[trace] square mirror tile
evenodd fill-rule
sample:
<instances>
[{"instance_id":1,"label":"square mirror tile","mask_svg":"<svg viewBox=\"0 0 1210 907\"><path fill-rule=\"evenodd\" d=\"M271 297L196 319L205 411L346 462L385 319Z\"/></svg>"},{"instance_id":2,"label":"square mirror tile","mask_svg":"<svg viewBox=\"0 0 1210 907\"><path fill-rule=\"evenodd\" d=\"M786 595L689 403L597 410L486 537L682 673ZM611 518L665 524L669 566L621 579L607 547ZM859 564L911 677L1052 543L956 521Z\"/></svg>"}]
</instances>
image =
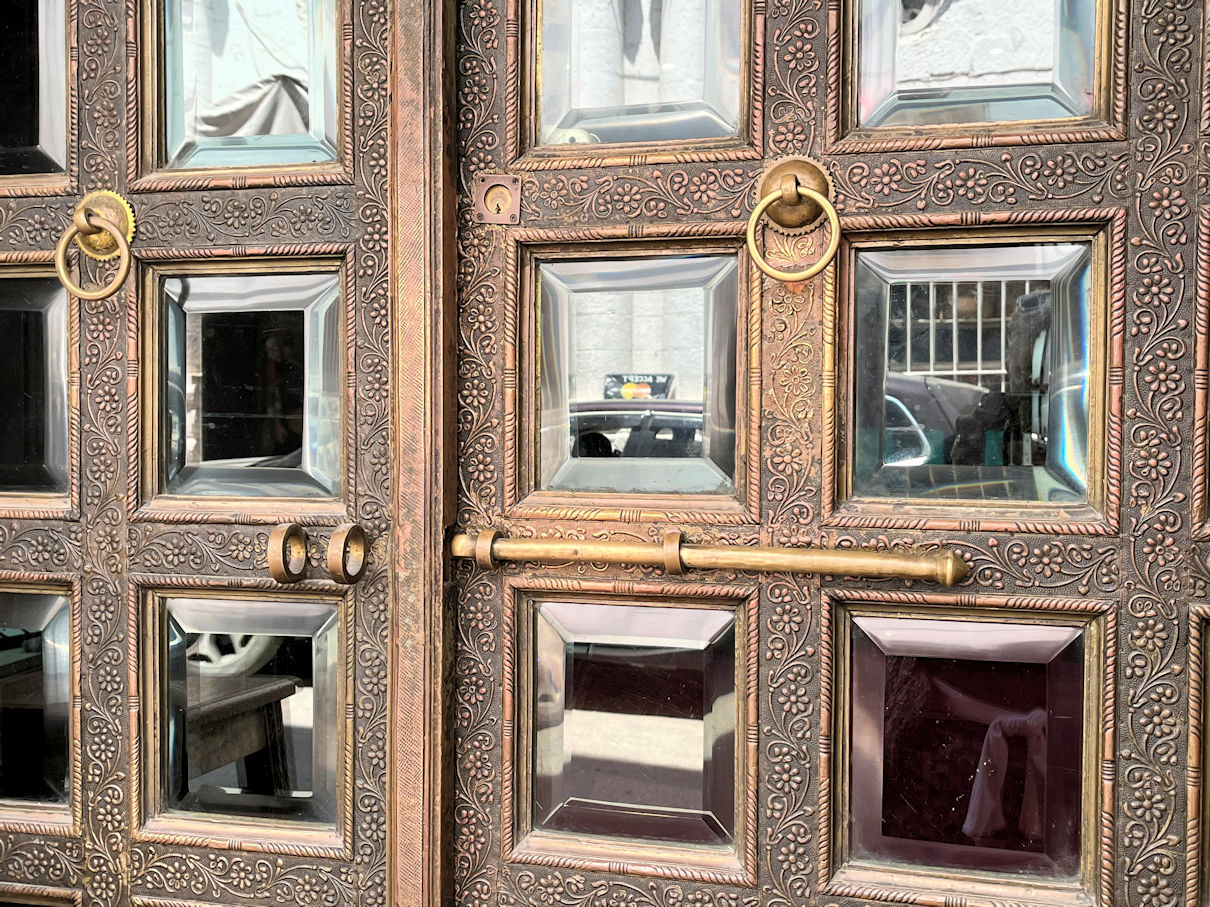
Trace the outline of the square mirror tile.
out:
<instances>
[{"instance_id":1,"label":"square mirror tile","mask_svg":"<svg viewBox=\"0 0 1210 907\"><path fill-rule=\"evenodd\" d=\"M3 14L0 18L0 45L6 50L0 57L0 82L6 90L5 115L0 120L0 175L52 173L65 171L67 159L67 60L66 3L62 0L5 0Z\"/></svg>"},{"instance_id":2,"label":"square mirror tile","mask_svg":"<svg viewBox=\"0 0 1210 907\"><path fill-rule=\"evenodd\" d=\"M873 616L853 616L851 629L850 708L849 846L852 859L895 860L921 865L1074 878L1080 866L1085 662L1083 630L1070 626Z\"/></svg>"},{"instance_id":3,"label":"square mirror tile","mask_svg":"<svg viewBox=\"0 0 1210 907\"><path fill-rule=\"evenodd\" d=\"M853 418L853 496L915 500L1034 501L1073 505L1087 501L1090 470L1090 411L1100 376L1092 374L1091 346L1099 334L1092 322L1091 249L1089 243L1041 243L1010 246L908 248L858 251L854 281Z\"/></svg>"},{"instance_id":4,"label":"square mirror tile","mask_svg":"<svg viewBox=\"0 0 1210 907\"><path fill-rule=\"evenodd\" d=\"M338 63L337 0L166 0L163 6L162 105L167 167L238 167L308 163L335 160L338 129L337 107Z\"/></svg>"},{"instance_id":5,"label":"square mirror tile","mask_svg":"<svg viewBox=\"0 0 1210 907\"><path fill-rule=\"evenodd\" d=\"M161 673L151 688L161 697L160 748L163 805L170 810L325 823L335 822L340 732L339 650L338 611L334 605L312 601L254 600L173 597L161 600Z\"/></svg>"},{"instance_id":6,"label":"square mirror tile","mask_svg":"<svg viewBox=\"0 0 1210 907\"><path fill-rule=\"evenodd\" d=\"M735 256L707 255L657 258L543 262L540 266L540 453L538 488L584 492L723 494L734 489L736 405L737 262Z\"/></svg>"},{"instance_id":7,"label":"square mirror tile","mask_svg":"<svg viewBox=\"0 0 1210 907\"><path fill-rule=\"evenodd\" d=\"M531 810L532 829L706 845L727 845L736 834L736 636L734 611L723 610L547 601L535 604L531 702L533 741Z\"/></svg>"},{"instance_id":8,"label":"square mirror tile","mask_svg":"<svg viewBox=\"0 0 1210 907\"><path fill-rule=\"evenodd\" d=\"M1007 4L999 0L854 0L858 55L857 124L870 127L887 126L915 127L946 124L989 123L1077 118L1090 115L1095 108L1097 0L1022 0Z\"/></svg>"},{"instance_id":9,"label":"square mirror tile","mask_svg":"<svg viewBox=\"0 0 1210 907\"><path fill-rule=\"evenodd\" d=\"M53 277L0 278L0 361L5 362L5 386L8 404L0 420L0 492L61 493L69 488L68 298L61 284Z\"/></svg>"},{"instance_id":10,"label":"square mirror tile","mask_svg":"<svg viewBox=\"0 0 1210 907\"><path fill-rule=\"evenodd\" d=\"M0 594L0 799L57 804L67 803L71 773L70 768L72 675L70 607L67 594L2 590Z\"/></svg>"},{"instance_id":11,"label":"square mirror tile","mask_svg":"<svg viewBox=\"0 0 1210 907\"><path fill-rule=\"evenodd\" d=\"M233 276L183 276L167 278L162 285L166 338L162 394L163 490L176 494L220 496L329 497L339 492L342 456L340 435L343 349L339 280L337 274L273 274Z\"/></svg>"},{"instance_id":12,"label":"square mirror tile","mask_svg":"<svg viewBox=\"0 0 1210 907\"><path fill-rule=\"evenodd\" d=\"M742 50L746 38L741 0L536 0L542 30L539 48L539 144L547 145L685 141L733 136L738 132Z\"/></svg>"}]
</instances>

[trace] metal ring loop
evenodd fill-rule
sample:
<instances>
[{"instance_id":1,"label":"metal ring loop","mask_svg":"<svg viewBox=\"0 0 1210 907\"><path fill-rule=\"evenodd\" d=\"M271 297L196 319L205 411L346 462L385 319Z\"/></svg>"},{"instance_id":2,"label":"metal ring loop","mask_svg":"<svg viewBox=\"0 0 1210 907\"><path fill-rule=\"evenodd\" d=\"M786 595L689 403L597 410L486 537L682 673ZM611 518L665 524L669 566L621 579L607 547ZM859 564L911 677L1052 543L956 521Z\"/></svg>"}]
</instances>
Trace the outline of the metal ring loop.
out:
<instances>
[{"instance_id":1,"label":"metal ring loop","mask_svg":"<svg viewBox=\"0 0 1210 907\"><path fill-rule=\"evenodd\" d=\"M118 272L110 283L97 290L86 290L75 285L69 273L66 257L69 243L82 232L78 224L74 222L63 235L56 248L54 263L57 276L70 295L86 300L98 300L106 298L117 292L129 274L131 263L130 246L122 230L110 220L91 210L86 210L84 215L90 225L103 229L111 235L117 243L119 256Z\"/></svg>"},{"instance_id":2,"label":"metal ring loop","mask_svg":"<svg viewBox=\"0 0 1210 907\"><path fill-rule=\"evenodd\" d=\"M786 283L794 283L807 280L821 272L831 263L839 247L840 235L840 222L835 208L824 195L799 184L797 191L799 198L814 201L824 212L829 222L831 235L828 246L823 255L815 264L804 270L793 272L780 270L770 265L758 248L756 241L756 227L760 218L771 205L782 200L782 191L778 189L762 198L753 211L748 223L746 237L748 250L754 262L762 272L773 278Z\"/></svg>"},{"instance_id":3,"label":"metal ring loop","mask_svg":"<svg viewBox=\"0 0 1210 907\"><path fill-rule=\"evenodd\" d=\"M335 582L347 585L355 583L364 575L367 564L367 536L359 524L347 524L334 531L330 539L327 555L327 566L330 577Z\"/></svg>"},{"instance_id":4,"label":"metal ring loop","mask_svg":"<svg viewBox=\"0 0 1210 907\"><path fill-rule=\"evenodd\" d=\"M268 562L270 573L274 580L284 584L298 582L303 578L307 565L307 534L304 528L296 523L278 525L269 535L268 544Z\"/></svg>"}]
</instances>

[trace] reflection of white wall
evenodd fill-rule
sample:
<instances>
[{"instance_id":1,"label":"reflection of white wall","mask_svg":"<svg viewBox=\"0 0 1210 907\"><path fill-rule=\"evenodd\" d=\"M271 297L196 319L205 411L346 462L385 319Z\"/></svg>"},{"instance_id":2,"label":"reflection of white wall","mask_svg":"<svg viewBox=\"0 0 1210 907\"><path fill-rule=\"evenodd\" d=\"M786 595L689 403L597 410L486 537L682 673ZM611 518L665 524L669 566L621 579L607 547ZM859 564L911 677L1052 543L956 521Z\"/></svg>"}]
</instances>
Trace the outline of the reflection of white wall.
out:
<instances>
[{"instance_id":1,"label":"reflection of white wall","mask_svg":"<svg viewBox=\"0 0 1210 907\"><path fill-rule=\"evenodd\" d=\"M572 365L572 400L601 399L606 374L621 372L667 372L677 375L674 396L679 400L704 401L705 323L704 291L693 287L646 292L620 293L581 292L574 295L573 308L574 329Z\"/></svg>"},{"instance_id":2,"label":"reflection of white wall","mask_svg":"<svg viewBox=\"0 0 1210 907\"><path fill-rule=\"evenodd\" d=\"M1056 28L1059 15L1057 0L952 0L931 23L917 33L900 35L896 52L896 84L899 89L962 87L1050 82L1057 67L1055 56Z\"/></svg>"}]
</instances>

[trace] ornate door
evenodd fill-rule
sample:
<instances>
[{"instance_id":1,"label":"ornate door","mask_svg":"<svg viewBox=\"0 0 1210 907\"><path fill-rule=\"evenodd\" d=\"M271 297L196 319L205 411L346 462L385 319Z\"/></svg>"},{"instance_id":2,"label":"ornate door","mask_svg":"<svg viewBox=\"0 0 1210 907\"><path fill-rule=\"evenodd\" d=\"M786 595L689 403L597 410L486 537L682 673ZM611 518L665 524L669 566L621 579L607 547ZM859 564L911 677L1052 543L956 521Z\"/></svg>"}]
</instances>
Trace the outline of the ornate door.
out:
<instances>
[{"instance_id":1,"label":"ornate door","mask_svg":"<svg viewBox=\"0 0 1210 907\"><path fill-rule=\"evenodd\" d=\"M1154 907L1202 901L1202 629L1205 621L1207 252L1201 240L1201 7L1191 2L912 0L470 0L460 5L455 66L460 183L457 355L458 528L454 537L453 868L457 904L541 905L1090 904Z\"/></svg>"},{"instance_id":2,"label":"ornate door","mask_svg":"<svg viewBox=\"0 0 1210 907\"><path fill-rule=\"evenodd\" d=\"M386 904L389 895L388 676L394 589L411 589L413 564L391 565L395 480L392 425L419 433L420 390L393 395L393 326L420 293L394 308L390 249L390 23L395 15L428 16L424 5L370 0L12 0L0 18L9 102L0 132L0 356L6 400L0 428L0 897L5 904ZM420 875L405 856L397 896L418 903ZM419 143L420 106L397 115ZM402 839L418 838L418 814L394 823ZM424 731L410 723L396 740L410 752ZM410 70L400 98L420 93ZM400 49L421 60L419 35ZM408 513L401 537L422 525Z\"/></svg>"}]
</instances>

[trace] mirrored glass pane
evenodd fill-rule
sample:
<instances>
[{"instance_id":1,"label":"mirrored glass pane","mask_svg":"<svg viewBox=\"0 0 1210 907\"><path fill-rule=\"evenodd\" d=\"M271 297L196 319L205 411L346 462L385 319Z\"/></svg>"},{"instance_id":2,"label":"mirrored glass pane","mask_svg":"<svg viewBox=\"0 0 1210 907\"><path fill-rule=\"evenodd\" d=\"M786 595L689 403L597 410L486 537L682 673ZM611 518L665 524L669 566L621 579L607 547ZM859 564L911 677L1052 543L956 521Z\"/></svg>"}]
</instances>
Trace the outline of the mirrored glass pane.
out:
<instances>
[{"instance_id":1,"label":"mirrored glass pane","mask_svg":"<svg viewBox=\"0 0 1210 907\"><path fill-rule=\"evenodd\" d=\"M994 247L926 248L858 252L855 282L854 494L858 496L906 498L1078 503L1086 500L1088 482L1091 249L1085 242Z\"/></svg>"},{"instance_id":2,"label":"mirrored glass pane","mask_svg":"<svg viewBox=\"0 0 1210 907\"><path fill-rule=\"evenodd\" d=\"M70 776L71 622L66 594L0 591L0 798L53 803L67 803Z\"/></svg>"},{"instance_id":3,"label":"mirrored glass pane","mask_svg":"<svg viewBox=\"0 0 1210 907\"><path fill-rule=\"evenodd\" d=\"M336 0L167 0L164 7L163 110L168 167L231 167L316 162L334 159L337 140L336 69Z\"/></svg>"},{"instance_id":4,"label":"mirrored glass pane","mask_svg":"<svg viewBox=\"0 0 1210 907\"><path fill-rule=\"evenodd\" d=\"M0 418L0 492L65 492L69 486L67 322L68 305L65 290L56 278L0 278L0 359L3 363L8 404Z\"/></svg>"},{"instance_id":5,"label":"mirrored glass pane","mask_svg":"<svg viewBox=\"0 0 1210 907\"><path fill-rule=\"evenodd\" d=\"M235 277L172 277L163 283L167 336L167 365L163 390L164 479L167 491L178 494L305 497L328 496L338 491L340 470L341 314L338 279L334 274L265 274Z\"/></svg>"},{"instance_id":6,"label":"mirrored glass pane","mask_svg":"<svg viewBox=\"0 0 1210 907\"><path fill-rule=\"evenodd\" d=\"M727 844L735 833L736 658L734 616L731 611L543 601L537 606L533 701L534 731L533 827L539 829L707 844Z\"/></svg>"},{"instance_id":7,"label":"mirrored glass pane","mask_svg":"<svg viewBox=\"0 0 1210 907\"><path fill-rule=\"evenodd\" d=\"M5 86L5 114L0 120L0 175L62 172L67 166L67 40L65 24L66 4L61 0L5 0L0 25L0 85Z\"/></svg>"},{"instance_id":8,"label":"mirrored glass pane","mask_svg":"<svg viewBox=\"0 0 1210 907\"><path fill-rule=\"evenodd\" d=\"M859 43L858 123L864 126L914 126L1054 119L1088 116L1094 109L1097 0L1021 0L1009 4L998 0L857 0Z\"/></svg>"},{"instance_id":9,"label":"mirrored glass pane","mask_svg":"<svg viewBox=\"0 0 1210 907\"><path fill-rule=\"evenodd\" d=\"M737 265L734 256L687 256L675 258L549 262L540 266L541 307L541 447L539 487L553 490L628 492L726 493L734 487L735 450Z\"/></svg>"},{"instance_id":10,"label":"mirrored glass pane","mask_svg":"<svg viewBox=\"0 0 1210 907\"><path fill-rule=\"evenodd\" d=\"M891 859L926 865L1071 877L1079 870L1082 784L1082 725L1084 705L1084 643L1081 630L1069 627L863 616L854 618L852 641L852 689L850 810L852 855L858 859Z\"/></svg>"},{"instance_id":11,"label":"mirrored glass pane","mask_svg":"<svg viewBox=\"0 0 1210 907\"><path fill-rule=\"evenodd\" d=\"M167 638L161 747L165 804L169 809L330 823L335 820L340 711L337 612L335 606L307 601L250 601L174 598L165 600Z\"/></svg>"},{"instance_id":12,"label":"mirrored glass pane","mask_svg":"<svg viewBox=\"0 0 1210 907\"><path fill-rule=\"evenodd\" d=\"M539 0L541 24L540 65L540 143L546 145L670 141L716 138L736 135L739 117L743 5L739 0Z\"/></svg>"}]
</instances>

